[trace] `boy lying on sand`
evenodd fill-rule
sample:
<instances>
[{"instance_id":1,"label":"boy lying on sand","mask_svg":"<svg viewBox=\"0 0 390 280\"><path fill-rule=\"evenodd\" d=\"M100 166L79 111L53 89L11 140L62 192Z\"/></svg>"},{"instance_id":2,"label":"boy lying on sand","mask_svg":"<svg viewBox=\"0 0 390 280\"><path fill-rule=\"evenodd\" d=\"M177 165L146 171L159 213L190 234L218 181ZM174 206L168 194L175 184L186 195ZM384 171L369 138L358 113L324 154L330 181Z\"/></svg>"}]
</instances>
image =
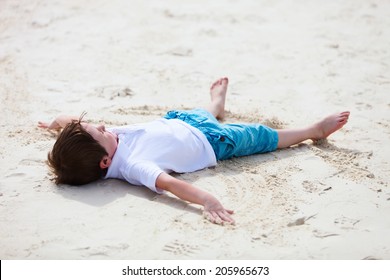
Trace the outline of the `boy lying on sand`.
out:
<instances>
[{"instance_id":1,"label":"boy lying on sand","mask_svg":"<svg viewBox=\"0 0 390 280\"><path fill-rule=\"evenodd\" d=\"M63 129L48 156L48 164L54 173L56 184L83 185L102 178L114 178L125 180L134 185L143 185L158 193L168 191L183 200L204 206L204 217L216 224L233 223L232 210L227 209L212 195L186 182L173 177L169 173L174 172L181 173L192 172L216 165L218 160L273 151L279 148L285 148L309 139L316 140L325 138L341 128L347 123L350 113L346 111L328 116L319 122L303 128L293 129L273 129L260 124L220 124L217 119L223 119L228 82L228 78L220 78L212 84L210 89L211 103L206 109L182 110L169 111L164 117L148 123L118 127L107 129L103 125L95 126L82 121L82 117L60 116L50 123L39 122L39 127L47 129Z\"/></svg>"}]
</instances>

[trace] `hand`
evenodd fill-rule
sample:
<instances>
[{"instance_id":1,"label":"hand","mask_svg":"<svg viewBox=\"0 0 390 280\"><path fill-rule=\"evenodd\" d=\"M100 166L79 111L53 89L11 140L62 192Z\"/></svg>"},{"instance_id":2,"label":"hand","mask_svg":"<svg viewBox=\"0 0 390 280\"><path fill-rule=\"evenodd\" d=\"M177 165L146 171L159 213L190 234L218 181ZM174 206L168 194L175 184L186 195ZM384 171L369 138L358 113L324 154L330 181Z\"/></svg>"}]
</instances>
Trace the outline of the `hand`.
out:
<instances>
[{"instance_id":1,"label":"hand","mask_svg":"<svg viewBox=\"0 0 390 280\"><path fill-rule=\"evenodd\" d=\"M213 198L207 201L204 205L204 209L203 213L204 217L210 221L210 222L222 225L226 224L225 223L234 225L235 223L234 219L231 218L231 215L235 212L232 210L225 209L219 201L213 197Z\"/></svg>"},{"instance_id":2,"label":"hand","mask_svg":"<svg viewBox=\"0 0 390 280\"><path fill-rule=\"evenodd\" d=\"M59 130L60 128L59 124L55 121L54 121L51 123L50 123L39 121L38 123L38 127L41 128L50 130L51 129L55 130Z\"/></svg>"},{"instance_id":3,"label":"hand","mask_svg":"<svg viewBox=\"0 0 390 280\"><path fill-rule=\"evenodd\" d=\"M204 206L203 214L205 218L214 223L219 224L235 224L235 222L230 216L234 211L225 209L217 199L212 195L202 190L197 188L190 184L186 182L173 177L169 174L162 172L158 177L156 181L156 186L161 189L168 191L180 198L186 201Z\"/></svg>"},{"instance_id":4,"label":"hand","mask_svg":"<svg viewBox=\"0 0 390 280\"><path fill-rule=\"evenodd\" d=\"M68 124L78 120L80 119L74 116L65 115L61 115L57 117L51 122L45 122L39 121L38 123L38 127L41 128L51 130L60 130L61 128L65 128Z\"/></svg>"}]
</instances>

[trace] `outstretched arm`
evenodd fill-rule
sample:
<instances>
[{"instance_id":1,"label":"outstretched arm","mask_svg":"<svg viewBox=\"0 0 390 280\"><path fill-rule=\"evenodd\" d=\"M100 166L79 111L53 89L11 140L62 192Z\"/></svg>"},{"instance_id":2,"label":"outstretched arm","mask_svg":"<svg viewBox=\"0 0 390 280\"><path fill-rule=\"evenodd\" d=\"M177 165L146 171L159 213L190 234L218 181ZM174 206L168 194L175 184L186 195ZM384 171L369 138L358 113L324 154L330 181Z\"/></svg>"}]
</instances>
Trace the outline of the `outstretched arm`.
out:
<instances>
[{"instance_id":1,"label":"outstretched arm","mask_svg":"<svg viewBox=\"0 0 390 280\"><path fill-rule=\"evenodd\" d=\"M212 195L204 191L199 189L188 183L184 181L177 179L166 173L161 173L156 181L156 186L159 188L170 192L181 199L186 201L204 206L204 214L207 219L214 223L221 224L227 223L234 224L234 220L230 216L234 212L231 210L225 209L219 201Z\"/></svg>"},{"instance_id":2,"label":"outstretched arm","mask_svg":"<svg viewBox=\"0 0 390 280\"><path fill-rule=\"evenodd\" d=\"M65 126L73 121L75 121L79 120L79 117L73 116L63 115L61 115L56 118L50 123L46 122L43 122L39 121L38 123L38 127L46 129L54 130L58 130L65 127Z\"/></svg>"}]
</instances>

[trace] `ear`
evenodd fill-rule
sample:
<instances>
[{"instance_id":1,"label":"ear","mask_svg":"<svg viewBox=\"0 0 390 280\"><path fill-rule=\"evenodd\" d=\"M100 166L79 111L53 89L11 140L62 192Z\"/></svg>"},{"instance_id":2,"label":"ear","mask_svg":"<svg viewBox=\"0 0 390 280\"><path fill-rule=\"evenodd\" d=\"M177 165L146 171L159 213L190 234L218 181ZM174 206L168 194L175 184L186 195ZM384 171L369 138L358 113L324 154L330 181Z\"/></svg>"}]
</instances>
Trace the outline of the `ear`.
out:
<instances>
[{"instance_id":1,"label":"ear","mask_svg":"<svg viewBox=\"0 0 390 280\"><path fill-rule=\"evenodd\" d=\"M99 165L101 169L105 169L109 167L110 166L112 161L111 158L110 159L107 155L103 157L99 164Z\"/></svg>"}]
</instances>

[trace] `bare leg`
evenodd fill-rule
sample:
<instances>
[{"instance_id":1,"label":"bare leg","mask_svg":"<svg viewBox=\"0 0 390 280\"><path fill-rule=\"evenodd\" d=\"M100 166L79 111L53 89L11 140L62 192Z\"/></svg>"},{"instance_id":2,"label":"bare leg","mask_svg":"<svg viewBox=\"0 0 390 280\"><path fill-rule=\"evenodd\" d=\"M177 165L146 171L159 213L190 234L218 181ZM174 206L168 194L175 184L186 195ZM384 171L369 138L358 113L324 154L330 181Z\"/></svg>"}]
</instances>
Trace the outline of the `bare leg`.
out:
<instances>
[{"instance_id":1,"label":"bare leg","mask_svg":"<svg viewBox=\"0 0 390 280\"><path fill-rule=\"evenodd\" d=\"M225 114L225 103L227 90L228 82L228 78L224 77L219 79L212 84L210 89L211 101L210 105L207 108L208 111L218 119L223 119Z\"/></svg>"},{"instance_id":2,"label":"bare leg","mask_svg":"<svg viewBox=\"0 0 390 280\"><path fill-rule=\"evenodd\" d=\"M323 119L323 120L308 127L300 129L283 129L277 130L279 138L278 148L285 148L309 139L316 140L327 138L331 134L343 127L347 123L350 113L349 111L343 112L331 115Z\"/></svg>"}]
</instances>

